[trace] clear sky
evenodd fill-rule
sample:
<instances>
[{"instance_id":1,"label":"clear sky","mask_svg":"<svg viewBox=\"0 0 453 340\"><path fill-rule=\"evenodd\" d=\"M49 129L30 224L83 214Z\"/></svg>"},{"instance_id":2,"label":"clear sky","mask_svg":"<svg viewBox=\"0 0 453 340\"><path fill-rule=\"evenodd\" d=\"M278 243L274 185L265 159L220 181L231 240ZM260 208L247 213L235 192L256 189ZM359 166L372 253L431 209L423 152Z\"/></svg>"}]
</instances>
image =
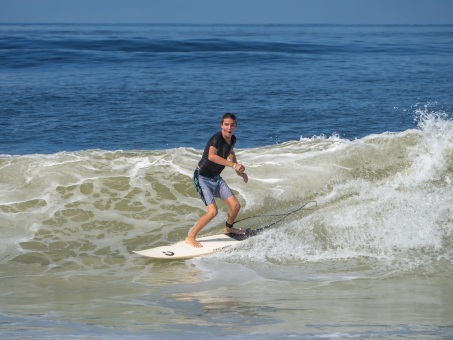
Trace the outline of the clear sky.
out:
<instances>
[{"instance_id":1,"label":"clear sky","mask_svg":"<svg viewBox=\"0 0 453 340\"><path fill-rule=\"evenodd\" d=\"M209 23L242 24L264 24L268 23L281 24L453 24L453 0L0 0L0 23L178 23L205 24Z\"/></svg>"}]
</instances>

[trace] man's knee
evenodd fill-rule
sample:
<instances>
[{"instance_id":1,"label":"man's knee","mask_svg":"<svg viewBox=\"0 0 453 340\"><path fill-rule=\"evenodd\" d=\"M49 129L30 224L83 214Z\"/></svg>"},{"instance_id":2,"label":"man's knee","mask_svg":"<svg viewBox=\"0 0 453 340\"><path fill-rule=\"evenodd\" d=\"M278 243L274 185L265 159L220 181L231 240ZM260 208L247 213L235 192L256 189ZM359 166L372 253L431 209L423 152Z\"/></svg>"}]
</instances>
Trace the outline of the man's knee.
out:
<instances>
[{"instance_id":1,"label":"man's knee","mask_svg":"<svg viewBox=\"0 0 453 340\"><path fill-rule=\"evenodd\" d=\"M237 201L236 200L235 209L235 210L239 212L239 211L241 208L241 206L239 202Z\"/></svg>"},{"instance_id":2,"label":"man's knee","mask_svg":"<svg viewBox=\"0 0 453 340\"><path fill-rule=\"evenodd\" d=\"M241 207L240 203L235 199L234 201L230 202L230 209L235 212L239 212L239 211Z\"/></svg>"},{"instance_id":3,"label":"man's knee","mask_svg":"<svg viewBox=\"0 0 453 340\"><path fill-rule=\"evenodd\" d=\"M218 213L218 209L216 205L214 204L207 206L207 215L208 215L210 219L212 219L216 217Z\"/></svg>"}]
</instances>

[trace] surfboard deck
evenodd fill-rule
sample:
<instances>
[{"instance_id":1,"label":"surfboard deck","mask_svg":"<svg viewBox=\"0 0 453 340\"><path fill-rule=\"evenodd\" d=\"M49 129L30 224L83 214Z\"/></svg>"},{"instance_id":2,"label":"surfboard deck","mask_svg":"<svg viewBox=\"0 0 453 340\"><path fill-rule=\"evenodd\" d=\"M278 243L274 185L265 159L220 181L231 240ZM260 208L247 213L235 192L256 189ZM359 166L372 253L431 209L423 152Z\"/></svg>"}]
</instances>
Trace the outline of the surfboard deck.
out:
<instances>
[{"instance_id":1,"label":"surfboard deck","mask_svg":"<svg viewBox=\"0 0 453 340\"><path fill-rule=\"evenodd\" d=\"M276 217L280 217L278 220L264 226L253 229L249 228L245 230L245 235L231 234L233 233L215 235L198 238L196 239L204 246L199 248L193 247L187 244L183 241L169 245L157 247L136 251L133 253L144 256L157 259L187 259L199 256L215 253L237 245L241 242L249 238L260 234L269 228L270 228L290 215L298 211L311 208L305 208L308 204L313 203L317 205L316 201L311 201L306 203L294 210L284 214L268 215L263 215L261 216ZM240 220L242 221L249 218L258 217L257 215Z\"/></svg>"},{"instance_id":2,"label":"surfboard deck","mask_svg":"<svg viewBox=\"0 0 453 340\"><path fill-rule=\"evenodd\" d=\"M170 245L156 247L133 252L137 254L156 259L168 259L172 260L177 259L188 259L221 251L236 245L253 235L220 234L198 238L196 239L204 246L199 248L188 245L184 240Z\"/></svg>"}]
</instances>

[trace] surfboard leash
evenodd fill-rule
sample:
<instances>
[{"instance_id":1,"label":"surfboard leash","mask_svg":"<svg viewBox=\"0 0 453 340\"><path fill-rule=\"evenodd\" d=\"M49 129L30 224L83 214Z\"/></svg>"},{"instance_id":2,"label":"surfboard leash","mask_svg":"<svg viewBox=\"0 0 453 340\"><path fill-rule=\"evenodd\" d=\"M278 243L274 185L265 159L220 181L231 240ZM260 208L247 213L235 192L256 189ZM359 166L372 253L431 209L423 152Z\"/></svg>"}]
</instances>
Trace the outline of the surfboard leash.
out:
<instances>
[{"instance_id":1,"label":"surfboard leash","mask_svg":"<svg viewBox=\"0 0 453 340\"><path fill-rule=\"evenodd\" d=\"M246 235L249 236L254 236L258 234L264 230L267 229L280 222L289 216L301 210L309 210L313 209L317 206L317 202L315 201L310 201L295 209L287 213L277 214L265 214L252 216L241 219L235 222L235 224L239 223L252 218L265 217L281 217L281 218L274 222L257 229L246 229ZM308 207L306 206L311 204L314 204L314 207Z\"/></svg>"}]
</instances>

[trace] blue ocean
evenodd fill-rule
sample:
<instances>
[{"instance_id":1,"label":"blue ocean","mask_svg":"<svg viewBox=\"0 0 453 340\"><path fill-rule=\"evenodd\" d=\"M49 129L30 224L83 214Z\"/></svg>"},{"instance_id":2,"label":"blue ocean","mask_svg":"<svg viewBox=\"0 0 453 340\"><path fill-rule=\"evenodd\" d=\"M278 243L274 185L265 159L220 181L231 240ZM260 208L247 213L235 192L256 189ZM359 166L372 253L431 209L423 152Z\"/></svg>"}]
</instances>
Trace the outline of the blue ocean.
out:
<instances>
[{"instance_id":1,"label":"blue ocean","mask_svg":"<svg viewBox=\"0 0 453 340\"><path fill-rule=\"evenodd\" d=\"M453 119L453 25L152 25L0 24L0 326L0 338L75 339L180 339L186 336L202 339L349 338L404 339L445 339L453 337ZM205 210L192 183L191 176L209 136L220 130L220 117L227 111L238 116L236 154L250 176L247 185L228 168L222 174L242 205L237 228L257 228L289 214L270 229L226 251L190 260L160 261L138 256L132 251L181 241ZM201 232L210 235L222 232L228 208L219 201L219 216ZM309 209L297 209L313 201Z\"/></svg>"}]
</instances>

